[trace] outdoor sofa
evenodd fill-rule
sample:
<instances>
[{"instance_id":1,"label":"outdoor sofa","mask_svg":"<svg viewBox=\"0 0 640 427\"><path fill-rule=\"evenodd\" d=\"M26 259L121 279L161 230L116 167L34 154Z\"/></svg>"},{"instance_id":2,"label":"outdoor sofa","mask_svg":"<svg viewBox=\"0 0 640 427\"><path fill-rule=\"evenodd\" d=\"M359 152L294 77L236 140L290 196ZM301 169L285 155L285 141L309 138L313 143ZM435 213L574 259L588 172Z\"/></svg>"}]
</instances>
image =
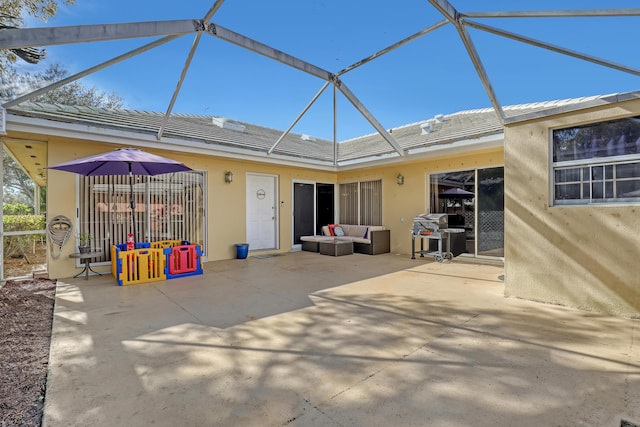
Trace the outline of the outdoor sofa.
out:
<instances>
[{"instance_id":1,"label":"outdoor sofa","mask_svg":"<svg viewBox=\"0 0 640 427\"><path fill-rule=\"evenodd\" d=\"M354 253L374 255L390 252L390 231L383 226L354 225L344 224L333 224L322 227L323 235L305 236L300 237L303 251L319 252L319 242L327 242L335 240L345 240L353 242L353 249Z\"/></svg>"}]
</instances>

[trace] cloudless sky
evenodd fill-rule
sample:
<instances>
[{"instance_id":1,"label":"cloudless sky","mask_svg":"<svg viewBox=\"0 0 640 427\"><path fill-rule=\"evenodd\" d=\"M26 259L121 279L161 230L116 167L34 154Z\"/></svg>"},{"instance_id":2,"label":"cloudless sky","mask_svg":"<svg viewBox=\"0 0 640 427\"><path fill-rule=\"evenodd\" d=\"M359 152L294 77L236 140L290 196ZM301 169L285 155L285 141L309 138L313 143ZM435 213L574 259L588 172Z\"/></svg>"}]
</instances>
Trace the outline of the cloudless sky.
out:
<instances>
[{"instance_id":1,"label":"cloudless sky","mask_svg":"<svg viewBox=\"0 0 640 427\"><path fill-rule=\"evenodd\" d=\"M444 19L426 0L383 1L379 0L226 0L210 21L332 72L336 72ZM491 103L453 26L447 25L343 75L342 80L378 121L387 129L463 110L491 107ZM323 85L322 80L204 33L172 112L222 116L283 130L288 128ZM483 62L498 99L503 106L525 103L639 90L639 77L469 28L470 34ZM640 65L637 43L640 38L640 17L600 18L475 19L482 23L638 69ZM83 83L122 96L128 109L163 112L167 109L196 34L190 34L84 78ZM45 23L29 20L29 27L154 21L203 18L214 1L76 0L75 6L61 7L57 16ZM100 63L154 40L150 38L46 47L47 59L40 67L59 62L73 74ZM518 10L565 10L639 7L637 0L486 0L449 0L460 12ZM331 85L292 131L333 139L333 90ZM337 104L337 139L344 140L376 131L338 91Z\"/></svg>"}]
</instances>

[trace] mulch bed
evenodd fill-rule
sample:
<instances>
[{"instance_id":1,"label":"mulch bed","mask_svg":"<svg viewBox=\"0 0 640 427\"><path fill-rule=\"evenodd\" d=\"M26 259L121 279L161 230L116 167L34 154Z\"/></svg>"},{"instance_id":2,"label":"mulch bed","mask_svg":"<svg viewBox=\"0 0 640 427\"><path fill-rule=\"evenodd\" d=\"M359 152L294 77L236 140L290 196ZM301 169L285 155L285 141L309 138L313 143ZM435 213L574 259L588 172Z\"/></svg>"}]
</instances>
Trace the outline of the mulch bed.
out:
<instances>
[{"instance_id":1,"label":"mulch bed","mask_svg":"<svg viewBox=\"0 0 640 427\"><path fill-rule=\"evenodd\" d=\"M32 279L30 280L8 280L0 291L0 426L40 426L43 414L53 315L56 281L45 279Z\"/></svg>"}]
</instances>

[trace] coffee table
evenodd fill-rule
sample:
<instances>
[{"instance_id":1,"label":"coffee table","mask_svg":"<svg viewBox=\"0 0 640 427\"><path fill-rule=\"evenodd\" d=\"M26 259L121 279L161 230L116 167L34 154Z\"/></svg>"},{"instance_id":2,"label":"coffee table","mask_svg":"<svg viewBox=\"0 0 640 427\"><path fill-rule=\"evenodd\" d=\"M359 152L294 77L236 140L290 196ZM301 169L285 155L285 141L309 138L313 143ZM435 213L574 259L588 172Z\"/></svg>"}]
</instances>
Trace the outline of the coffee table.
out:
<instances>
[{"instance_id":1,"label":"coffee table","mask_svg":"<svg viewBox=\"0 0 640 427\"><path fill-rule=\"evenodd\" d=\"M353 254L353 242L345 240L334 240L327 242L319 242L319 253L324 255L337 256L349 255Z\"/></svg>"}]
</instances>

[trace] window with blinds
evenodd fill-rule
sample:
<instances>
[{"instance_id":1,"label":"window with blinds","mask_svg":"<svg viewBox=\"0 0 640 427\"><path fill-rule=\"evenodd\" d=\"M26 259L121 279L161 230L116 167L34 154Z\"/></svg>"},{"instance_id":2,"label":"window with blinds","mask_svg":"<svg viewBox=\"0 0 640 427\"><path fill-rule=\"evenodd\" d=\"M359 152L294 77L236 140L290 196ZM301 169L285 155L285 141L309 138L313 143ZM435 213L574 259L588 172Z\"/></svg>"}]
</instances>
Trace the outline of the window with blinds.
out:
<instances>
[{"instance_id":1,"label":"window with blinds","mask_svg":"<svg viewBox=\"0 0 640 427\"><path fill-rule=\"evenodd\" d=\"M382 225L382 180L377 180L373 181L368 181L340 184L340 213L339 217L340 223L347 224L376 225Z\"/></svg>"},{"instance_id":2,"label":"window with blinds","mask_svg":"<svg viewBox=\"0 0 640 427\"><path fill-rule=\"evenodd\" d=\"M200 243L205 250L204 239L205 222L204 211L206 190L204 172L180 172L154 176L133 176L133 181L127 176L108 176L80 177L79 198L79 232L91 233L92 237L92 248L101 250L103 255L98 261L110 261L110 247L114 244L126 243L128 233L133 233L132 213L130 201L132 192L135 203L135 212L133 216L136 228L136 240L142 242L169 240L186 240L193 243Z\"/></svg>"}]
</instances>

